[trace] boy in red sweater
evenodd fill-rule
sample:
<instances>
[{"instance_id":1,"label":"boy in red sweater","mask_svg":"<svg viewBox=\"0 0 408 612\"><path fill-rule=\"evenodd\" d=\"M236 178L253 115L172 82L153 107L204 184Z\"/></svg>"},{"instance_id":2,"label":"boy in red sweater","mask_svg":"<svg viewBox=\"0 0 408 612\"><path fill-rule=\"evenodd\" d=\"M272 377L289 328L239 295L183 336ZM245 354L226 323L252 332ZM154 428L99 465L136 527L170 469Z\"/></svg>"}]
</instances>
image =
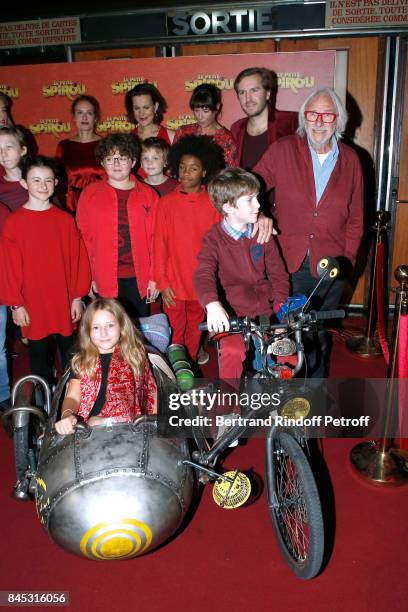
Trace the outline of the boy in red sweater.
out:
<instances>
[{"instance_id":1,"label":"boy in red sweater","mask_svg":"<svg viewBox=\"0 0 408 612\"><path fill-rule=\"evenodd\" d=\"M96 157L107 173L107 181L103 180L90 184L83 190L78 203L76 218L88 252L91 268L94 292L105 298L117 298L125 308L130 316L137 317L149 315L149 306L145 299L148 294L152 301L159 295L153 280L152 263L152 243L158 195L152 188L135 179L131 173L140 155L140 146L138 140L132 135L119 133L110 135L100 141L96 150Z\"/></svg>"},{"instance_id":2,"label":"boy in red sweater","mask_svg":"<svg viewBox=\"0 0 408 612\"><path fill-rule=\"evenodd\" d=\"M82 312L81 296L87 294L90 288L90 273L87 255L74 221L70 215L54 206L50 201L57 183L54 160L41 156L25 159L22 168L22 183L28 193L26 203L17 210L7 216L2 230L1 243L3 265L0 271L0 301L10 306L14 323L21 328L23 335L29 339L29 353L32 372L45 378L49 383L53 384L53 367L49 342L52 336L59 348L62 368L66 365L76 322L81 318Z\"/></svg>"},{"instance_id":3,"label":"boy in red sweater","mask_svg":"<svg viewBox=\"0 0 408 612\"><path fill-rule=\"evenodd\" d=\"M265 314L271 316L289 295L289 282L285 267L274 239L265 244L259 244L253 236L253 225L257 222L260 205L257 198L260 186L255 176L239 168L227 168L219 173L217 177L210 182L208 192L216 210L223 216L223 220L212 228L205 236L198 257L198 266L194 272L193 283L201 305L206 308L208 331L220 332L229 330L229 315L254 317ZM245 353L245 347L241 335L231 335L221 339L219 367L221 378L240 379ZM221 302L219 292L220 284L225 297Z\"/></svg>"}]
</instances>

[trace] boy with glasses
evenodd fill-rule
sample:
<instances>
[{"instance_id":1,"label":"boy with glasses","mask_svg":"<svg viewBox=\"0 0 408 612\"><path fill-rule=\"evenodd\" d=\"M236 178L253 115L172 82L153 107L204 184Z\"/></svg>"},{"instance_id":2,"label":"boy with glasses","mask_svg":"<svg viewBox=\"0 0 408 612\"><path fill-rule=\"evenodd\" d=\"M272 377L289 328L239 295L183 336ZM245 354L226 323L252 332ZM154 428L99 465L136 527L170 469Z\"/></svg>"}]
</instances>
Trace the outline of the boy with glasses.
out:
<instances>
[{"instance_id":1,"label":"boy with glasses","mask_svg":"<svg viewBox=\"0 0 408 612\"><path fill-rule=\"evenodd\" d=\"M129 315L134 317L149 316L149 302L157 298L158 293L153 279L151 250L158 197L157 193L149 186L136 180L131 172L140 157L140 146L138 140L128 134L111 134L100 141L96 150L96 157L107 173L107 180L96 182L85 188L79 200L77 212L77 222L87 248L91 266L94 292L104 298L117 298L126 309Z\"/></svg>"}]
</instances>

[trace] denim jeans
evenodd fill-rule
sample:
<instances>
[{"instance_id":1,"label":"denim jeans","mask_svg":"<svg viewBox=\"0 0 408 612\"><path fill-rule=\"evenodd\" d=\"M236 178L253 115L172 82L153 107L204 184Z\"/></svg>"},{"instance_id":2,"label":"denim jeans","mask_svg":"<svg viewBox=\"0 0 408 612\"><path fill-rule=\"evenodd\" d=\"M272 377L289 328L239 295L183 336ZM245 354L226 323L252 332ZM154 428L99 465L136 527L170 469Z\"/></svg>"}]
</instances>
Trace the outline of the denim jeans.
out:
<instances>
[{"instance_id":1,"label":"denim jeans","mask_svg":"<svg viewBox=\"0 0 408 612\"><path fill-rule=\"evenodd\" d=\"M0 305L0 401L4 401L10 397L10 393L9 380L7 368L7 362L5 346L6 335L7 315L7 307L3 305Z\"/></svg>"}]
</instances>

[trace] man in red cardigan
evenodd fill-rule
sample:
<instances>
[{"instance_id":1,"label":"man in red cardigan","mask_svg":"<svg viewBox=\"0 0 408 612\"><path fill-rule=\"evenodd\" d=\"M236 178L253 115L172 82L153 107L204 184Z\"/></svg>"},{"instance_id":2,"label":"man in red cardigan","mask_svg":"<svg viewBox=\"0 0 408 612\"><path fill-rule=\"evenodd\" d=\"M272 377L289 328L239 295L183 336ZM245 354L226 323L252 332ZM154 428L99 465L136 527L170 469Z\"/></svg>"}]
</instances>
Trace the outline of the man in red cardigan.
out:
<instances>
[{"instance_id":1,"label":"man in red cardigan","mask_svg":"<svg viewBox=\"0 0 408 612\"><path fill-rule=\"evenodd\" d=\"M231 131L238 147L238 159L241 167L251 171L271 143L284 136L295 133L297 126L297 114L293 112L276 110L274 106L276 90L276 75L266 68L253 67L240 71L233 84L241 107L246 116L232 124Z\"/></svg>"},{"instance_id":2,"label":"man in red cardigan","mask_svg":"<svg viewBox=\"0 0 408 612\"><path fill-rule=\"evenodd\" d=\"M275 202L273 212L279 234L278 238L287 267L291 277L293 294L307 293L315 283L317 262L324 256L331 256L341 259L343 273L338 280L322 283L316 295L315 305L322 310L335 309L341 298L347 269L354 265L363 230L363 179L359 160L355 152L339 140L345 129L347 121L347 113L341 101L332 89L324 88L311 94L300 109L297 135L288 136L270 146L253 171L265 180L267 189L275 188ZM308 374L315 377L325 377L328 352L328 338L322 328L315 337L309 337Z\"/></svg>"}]
</instances>

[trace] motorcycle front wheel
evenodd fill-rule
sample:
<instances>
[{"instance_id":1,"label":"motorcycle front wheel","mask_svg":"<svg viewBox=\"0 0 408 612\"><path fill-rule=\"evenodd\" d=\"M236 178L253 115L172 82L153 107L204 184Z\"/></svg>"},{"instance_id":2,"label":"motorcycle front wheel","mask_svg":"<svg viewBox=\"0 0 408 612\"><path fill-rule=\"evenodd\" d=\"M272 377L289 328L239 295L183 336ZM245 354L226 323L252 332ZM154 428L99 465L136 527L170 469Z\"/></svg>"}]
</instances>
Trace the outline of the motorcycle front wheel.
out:
<instances>
[{"instance_id":1,"label":"motorcycle front wheel","mask_svg":"<svg viewBox=\"0 0 408 612\"><path fill-rule=\"evenodd\" d=\"M266 440L266 478L269 512L280 549L291 570L301 579L310 579L316 576L321 568L324 550L324 529L320 498L313 474L306 456L302 448L295 438L289 433L282 431L277 431L274 435Z\"/></svg>"}]
</instances>

